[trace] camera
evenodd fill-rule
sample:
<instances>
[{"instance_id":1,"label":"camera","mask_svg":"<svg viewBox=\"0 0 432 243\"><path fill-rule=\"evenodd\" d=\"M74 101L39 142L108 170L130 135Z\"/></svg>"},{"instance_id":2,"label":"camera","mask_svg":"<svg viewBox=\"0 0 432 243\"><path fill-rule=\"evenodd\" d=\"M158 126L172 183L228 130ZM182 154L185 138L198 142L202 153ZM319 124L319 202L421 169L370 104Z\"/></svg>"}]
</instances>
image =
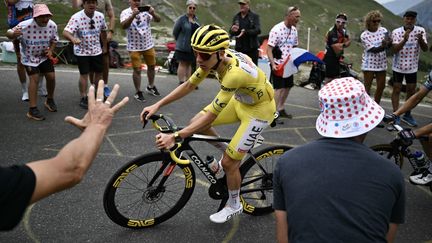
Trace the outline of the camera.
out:
<instances>
[{"instance_id":1,"label":"camera","mask_svg":"<svg viewBox=\"0 0 432 243\"><path fill-rule=\"evenodd\" d=\"M144 5L146 6L139 6L138 9L140 12L148 12L150 10L150 6L148 5Z\"/></svg>"}]
</instances>

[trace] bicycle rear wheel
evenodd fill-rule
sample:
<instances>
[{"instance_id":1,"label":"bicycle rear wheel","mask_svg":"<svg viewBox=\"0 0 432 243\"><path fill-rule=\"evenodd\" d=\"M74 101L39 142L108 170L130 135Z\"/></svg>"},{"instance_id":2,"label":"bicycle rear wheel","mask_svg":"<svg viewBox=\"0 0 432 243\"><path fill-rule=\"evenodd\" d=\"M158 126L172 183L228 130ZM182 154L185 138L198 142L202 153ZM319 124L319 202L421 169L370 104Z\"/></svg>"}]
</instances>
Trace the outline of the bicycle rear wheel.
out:
<instances>
[{"instance_id":1,"label":"bicycle rear wheel","mask_svg":"<svg viewBox=\"0 0 432 243\"><path fill-rule=\"evenodd\" d=\"M273 212L272 204L273 202L273 171L280 156L293 147L281 145L278 146L274 146L268 147L253 153L253 157L248 158L241 166L240 170L242 177L242 182L240 192L243 206L243 210L245 213L257 216Z\"/></svg>"},{"instance_id":2,"label":"bicycle rear wheel","mask_svg":"<svg viewBox=\"0 0 432 243\"><path fill-rule=\"evenodd\" d=\"M404 157L400 151L396 150L394 150L391 144L379 144L369 147L373 150L377 152L382 156L392 161L401 168L402 168L404 160L403 162L403 159Z\"/></svg>"},{"instance_id":3,"label":"bicycle rear wheel","mask_svg":"<svg viewBox=\"0 0 432 243\"><path fill-rule=\"evenodd\" d=\"M154 226L165 221L173 216L182 209L190 198L193 192L195 184L195 174L191 164L185 165L176 164L170 160L168 153L154 152L136 158L126 164L113 175L106 187L103 200L105 212L112 221L121 226L136 229Z\"/></svg>"}]
</instances>

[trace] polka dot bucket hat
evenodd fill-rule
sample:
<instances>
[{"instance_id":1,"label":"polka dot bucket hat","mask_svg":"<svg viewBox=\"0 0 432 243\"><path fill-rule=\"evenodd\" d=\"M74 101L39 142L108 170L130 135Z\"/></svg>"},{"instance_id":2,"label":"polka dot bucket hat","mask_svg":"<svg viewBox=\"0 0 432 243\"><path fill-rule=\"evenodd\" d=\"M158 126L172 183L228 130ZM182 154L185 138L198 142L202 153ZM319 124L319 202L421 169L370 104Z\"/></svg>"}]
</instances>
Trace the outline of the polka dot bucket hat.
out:
<instances>
[{"instance_id":1,"label":"polka dot bucket hat","mask_svg":"<svg viewBox=\"0 0 432 243\"><path fill-rule=\"evenodd\" d=\"M366 93L364 85L359 81L351 77L345 78L335 79L323 87L319 92L319 98L321 113L317 119L316 124L317 131L324 137L341 138L354 137L366 133L371 130L380 123L385 113L383 109Z\"/></svg>"}]
</instances>

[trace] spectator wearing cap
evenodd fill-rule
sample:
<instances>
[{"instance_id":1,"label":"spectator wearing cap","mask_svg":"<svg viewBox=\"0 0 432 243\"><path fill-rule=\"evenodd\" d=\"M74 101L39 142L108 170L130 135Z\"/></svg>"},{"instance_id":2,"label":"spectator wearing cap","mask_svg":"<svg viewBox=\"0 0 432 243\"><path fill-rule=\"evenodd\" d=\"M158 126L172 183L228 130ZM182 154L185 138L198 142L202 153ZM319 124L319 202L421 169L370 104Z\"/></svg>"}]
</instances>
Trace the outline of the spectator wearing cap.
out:
<instances>
[{"instance_id":1,"label":"spectator wearing cap","mask_svg":"<svg viewBox=\"0 0 432 243\"><path fill-rule=\"evenodd\" d=\"M319 91L319 100L321 112L316 121L316 131L324 137L308 144L291 149L280 158L275 168L273 177L274 195L273 206L275 210L277 237L278 242L354 242L393 242L399 224L403 223L405 219L405 195L404 180L400 170L395 164L368 148L363 142L367 133L379 124L384 115L384 111L366 92L362 83L351 77L332 80Z\"/></svg>"},{"instance_id":2,"label":"spectator wearing cap","mask_svg":"<svg viewBox=\"0 0 432 243\"><path fill-rule=\"evenodd\" d=\"M269 34L267 50L267 55L269 59L271 69L270 80L272 83L275 90L275 97L276 107L280 118L281 117L290 119L292 118L292 114L287 113L285 109L285 102L288 97L290 89L293 87L294 83L293 74L290 77L284 78L278 74L279 64L282 64L288 57L292 48L297 47L299 43L298 38L298 33L296 27L297 23L300 21L301 13L299 8L295 6L291 6L286 9L284 19L283 21L273 26ZM277 123L283 124L283 120L277 119Z\"/></svg>"},{"instance_id":3,"label":"spectator wearing cap","mask_svg":"<svg viewBox=\"0 0 432 243\"><path fill-rule=\"evenodd\" d=\"M80 72L79 84L80 100L79 105L84 109L88 109L88 102L87 93L88 81L94 82L101 79L103 70L103 53L108 52L107 37L107 28L104 15L100 12L96 11L97 0L83 0L83 10L80 11L72 15L63 32L63 36L72 42L74 46L73 48L78 64L79 74ZM94 75L91 79L90 75Z\"/></svg>"},{"instance_id":4,"label":"spectator wearing cap","mask_svg":"<svg viewBox=\"0 0 432 243\"><path fill-rule=\"evenodd\" d=\"M340 61L343 57L344 49L350 46L351 41L347 30L346 25L348 20L346 14L341 13L336 16L335 23L331 29L327 32L325 36L326 42L326 52L323 60L326 66L326 71L325 76L324 83L328 83L330 81L336 78L340 77Z\"/></svg>"},{"instance_id":5,"label":"spectator wearing cap","mask_svg":"<svg viewBox=\"0 0 432 243\"><path fill-rule=\"evenodd\" d=\"M173 35L176 41L175 53L174 56L179 63L177 73L179 84L181 84L188 80L191 75L192 71L192 65L195 61L195 56L192 49L191 44L191 39L192 35L199 26L198 19L196 15L196 11L197 5L194 0L188 0L186 3L186 13L178 18L175 23L173 29Z\"/></svg>"},{"instance_id":6,"label":"spectator wearing cap","mask_svg":"<svg viewBox=\"0 0 432 243\"><path fill-rule=\"evenodd\" d=\"M4 0L5 4L7 8L7 20L10 30L21 22L33 18L33 0ZM21 62L20 49L20 44L18 39L14 39L13 42L15 52L17 59L17 72L19 80L21 85L22 91L22 101L29 101L29 96L28 92L27 79L26 71L24 66ZM43 77L41 77L39 81L38 94L45 97L47 96L47 91L44 86Z\"/></svg>"},{"instance_id":7,"label":"spectator wearing cap","mask_svg":"<svg viewBox=\"0 0 432 243\"><path fill-rule=\"evenodd\" d=\"M364 50L362 57L362 66L361 66L364 76L364 82L367 94L370 94L370 91L374 77L376 78L376 87L374 99L379 105L385 86L387 65L387 60L386 49L391 46L391 42L390 35L387 29L381 26L381 23L383 16L379 10L371 10L364 18L365 29L362 33L360 37Z\"/></svg>"},{"instance_id":8,"label":"spectator wearing cap","mask_svg":"<svg viewBox=\"0 0 432 243\"><path fill-rule=\"evenodd\" d=\"M428 51L428 46L426 36L425 28L415 25L417 14L415 11L407 11L403 16L404 25L392 31L392 44L394 53L392 66L393 76L393 89L391 99L392 101L393 111L395 111L399 108L400 100L400 94L403 80L405 79L406 85L406 101L414 94L417 84L417 75L420 50L424 51ZM407 111L401 118L402 121L408 125L413 127L417 126L417 123L411 114L411 111Z\"/></svg>"},{"instance_id":9,"label":"spectator wearing cap","mask_svg":"<svg viewBox=\"0 0 432 243\"><path fill-rule=\"evenodd\" d=\"M232 24L230 31L230 35L234 36L236 41L235 44L235 50L243 53L248 55L257 66L258 64L258 56L259 52L258 49L259 45L258 36L261 32L260 25L260 20L259 15L255 13L250 10L250 0L239 0L238 3L241 10L233 17Z\"/></svg>"},{"instance_id":10,"label":"spectator wearing cap","mask_svg":"<svg viewBox=\"0 0 432 243\"><path fill-rule=\"evenodd\" d=\"M48 96L44 104L48 111L53 112L57 111L57 107L54 101L55 77L54 67L51 60L54 49L58 40L57 29L56 23L51 20L52 15L46 4L36 4L33 9L33 18L21 22L11 29L8 30L6 34L8 38L19 40L21 62L24 66L30 81L28 90L29 92L29 110L26 114L28 118L40 121L46 119L37 107L37 91L40 80L40 76L46 76Z\"/></svg>"}]
</instances>

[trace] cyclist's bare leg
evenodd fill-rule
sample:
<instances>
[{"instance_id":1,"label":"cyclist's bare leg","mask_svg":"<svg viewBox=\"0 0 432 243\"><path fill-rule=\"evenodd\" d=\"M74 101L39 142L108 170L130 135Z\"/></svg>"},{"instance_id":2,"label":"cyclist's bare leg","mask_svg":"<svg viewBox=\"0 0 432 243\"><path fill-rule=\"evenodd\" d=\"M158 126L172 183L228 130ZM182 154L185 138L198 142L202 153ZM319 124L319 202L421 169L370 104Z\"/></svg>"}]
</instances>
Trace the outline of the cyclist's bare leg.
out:
<instances>
[{"instance_id":1,"label":"cyclist's bare leg","mask_svg":"<svg viewBox=\"0 0 432 243\"><path fill-rule=\"evenodd\" d=\"M210 125L205 127L204 126L201 130L200 128L199 134L207 135L212 136L219 136L215 129ZM208 142L211 144L221 151L224 152L228 145L227 143L223 142ZM202 113L198 113L191 119L190 123L203 115Z\"/></svg>"}]
</instances>

